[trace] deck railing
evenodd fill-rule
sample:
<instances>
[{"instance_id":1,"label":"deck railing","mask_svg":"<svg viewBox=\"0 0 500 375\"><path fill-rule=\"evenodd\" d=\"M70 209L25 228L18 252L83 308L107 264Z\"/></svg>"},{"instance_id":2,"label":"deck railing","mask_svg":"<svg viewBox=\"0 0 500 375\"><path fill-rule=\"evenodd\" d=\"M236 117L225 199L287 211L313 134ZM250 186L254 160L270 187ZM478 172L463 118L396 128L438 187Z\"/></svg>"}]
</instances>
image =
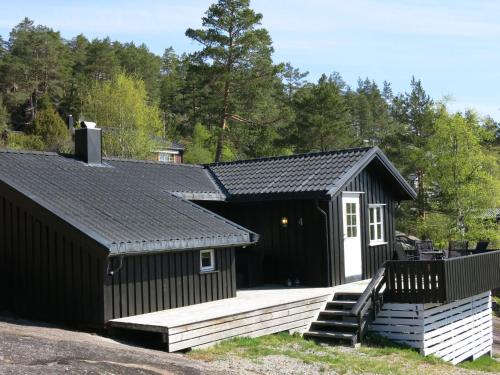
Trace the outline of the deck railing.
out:
<instances>
[{"instance_id":1,"label":"deck railing","mask_svg":"<svg viewBox=\"0 0 500 375\"><path fill-rule=\"evenodd\" d=\"M445 303L468 297L500 287L500 251L490 251L485 253L441 260L417 261L386 261L385 266L385 279L386 283L384 301L389 302L414 303Z\"/></svg>"},{"instance_id":2,"label":"deck railing","mask_svg":"<svg viewBox=\"0 0 500 375\"><path fill-rule=\"evenodd\" d=\"M362 342L368 322L373 319L384 302L409 303L446 303L476 295L500 287L500 250L485 253L441 260L415 261L387 261L378 270L365 290L351 310L351 314L357 317L359 329L358 334L358 341Z\"/></svg>"}]
</instances>

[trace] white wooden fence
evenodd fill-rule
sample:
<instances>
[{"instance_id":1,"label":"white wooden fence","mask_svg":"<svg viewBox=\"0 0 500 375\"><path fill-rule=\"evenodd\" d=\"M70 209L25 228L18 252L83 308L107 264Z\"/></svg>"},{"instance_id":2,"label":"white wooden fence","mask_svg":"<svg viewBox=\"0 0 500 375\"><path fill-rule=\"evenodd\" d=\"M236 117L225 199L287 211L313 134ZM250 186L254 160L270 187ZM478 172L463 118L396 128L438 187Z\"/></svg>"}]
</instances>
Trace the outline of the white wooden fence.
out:
<instances>
[{"instance_id":1,"label":"white wooden fence","mask_svg":"<svg viewBox=\"0 0 500 375\"><path fill-rule=\"evenodd\" d=\"M492 326L491 293L488 292L446 304L420 304L398 303L385 303L369 330L397 342L419 349L422 355L434 355L446 361L456 364L472 357L474 359L491 352L493 339Z\"/></svg>"}]
</instances>

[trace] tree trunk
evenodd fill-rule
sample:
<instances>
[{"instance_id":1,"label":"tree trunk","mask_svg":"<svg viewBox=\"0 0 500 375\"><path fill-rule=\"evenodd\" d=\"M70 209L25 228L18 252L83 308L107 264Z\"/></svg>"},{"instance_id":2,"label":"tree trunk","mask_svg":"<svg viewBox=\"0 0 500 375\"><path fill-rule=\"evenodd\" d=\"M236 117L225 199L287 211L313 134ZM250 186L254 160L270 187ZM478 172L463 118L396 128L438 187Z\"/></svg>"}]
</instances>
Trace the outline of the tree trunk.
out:
<instances>
[{"instance_id":1,"label":"tree trunk","mask_svg":"<svg viewBox=\"0 0 500 375\"><path fill-rule=\"evenodd\" d=\"M417 174L418 184L418 202L417 200L418 206L418 211L420 216L424 218L425 218L425 211L426 201L424 185L423 176L423 172L421 171L417 171L416 176Z\"/></svg>"},{"instance_id":2,"label":"tree trunk","mask_svg":"<svg viewBox=\"0 0 500 375\"><path fill-rule=\"evenodd\" d=\"M229 95L229 79L227 78L225 83L224 90L223 108L221 116L219 134L218 133L217 144L215 158L215 162L220 162L224 145L224 133L227 126L226 122L227 120L228 103Z\"/></svg>"}]
</instances>

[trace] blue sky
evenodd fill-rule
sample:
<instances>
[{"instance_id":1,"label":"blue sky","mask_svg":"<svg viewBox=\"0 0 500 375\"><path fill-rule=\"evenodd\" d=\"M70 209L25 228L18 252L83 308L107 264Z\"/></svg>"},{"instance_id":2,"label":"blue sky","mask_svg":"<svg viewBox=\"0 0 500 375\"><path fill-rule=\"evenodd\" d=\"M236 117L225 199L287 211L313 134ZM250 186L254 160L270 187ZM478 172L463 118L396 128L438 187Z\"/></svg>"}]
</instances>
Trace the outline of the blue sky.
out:
<instances>
[{"instance_id":1,"label":"blue sky","mask_svg":"<svg viewBox=\"0 0 500 375\"><path fill-rule=\"evenodd\" d=\"M290 62L301 70L310 72L308 80L315 80L323 73L339 72L349 85L355 85L358 77L368 77L381 84L383 80L391 81L395 92L407 91L412 74L421 79L425 88L434 99L452 98L448 105L455 110L471 108L500 120L500 1L479 1L444 0L440 1L368 0L341 1L333 0L252 0L252 7L264 15L263 26L268 29L273 39L275 50L274 58L276 62ZM113 39L147 44L153 52L161 54L165 47L173 46L177 52L197 50L198 46L184 36L185 28L201 26L201 17L212 1L208 0L120 1L109 0L63 1L20 1L0 0L0 34L7 40L9 31L25 16L60 31L65 38L70 38L81 32L90 38L109 36Z\"/></svg>"}]
</instances>

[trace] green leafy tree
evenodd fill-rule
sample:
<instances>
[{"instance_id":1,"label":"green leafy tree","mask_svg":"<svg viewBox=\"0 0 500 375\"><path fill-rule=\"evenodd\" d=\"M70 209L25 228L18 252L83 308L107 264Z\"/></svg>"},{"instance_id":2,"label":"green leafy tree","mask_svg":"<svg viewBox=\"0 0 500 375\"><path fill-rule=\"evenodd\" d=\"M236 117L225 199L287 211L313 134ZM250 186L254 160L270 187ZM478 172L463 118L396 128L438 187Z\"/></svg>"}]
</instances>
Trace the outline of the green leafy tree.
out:
<instances>
[{"instance_id":1,"label":"green leafy tree","mask_svg":"<svg viewBox=\"0 0 500 375\"><path fill-rule=\"evenodd\" d=\"M477 116L471 113L464 116L458 113L450 115L443 106L435 124L435 131L428 142L432 150L432 163L429 175L435 191L431 196L430 200L434 209L448 217L448 237L459 237L471 240L478 240L493 236L496 241L500 239L498 229L495 224L484 220L482 213L488 208L497 207L500 202L500 198L497 193L500 189L500 172L494 156L487 152L481 144L486 134L485 129L480 126Z\"/></svg>"},{"instance_id":2,"label":"green leafy tree","mask_svg":"<svg viewBox=\"0 0 500 375\"><path fill-rule=\"evenodd\" d=\"M93 83L85 100L83 111L84 117L91 121L95 121L103 131L103 148L105 155L146 159L150 158L155 146L154 138L163 136L163 129L159 110L157 106L149 104L144 81L120 73L112 79Z\"/></svg>"},{"instance_id":3,"label":"green leafy tree","mask_svg":"<svg viewBox=\"0 0 500 375\"><path fill-rule=\"evenodd\" d=\"M42 151L46 150L46 146L44 142L40 136L35 135L31 134L27 134L20 132L9 132L7 138L6 136L7 142L7 146L9 149L26 150Z\"/></svg>"},{"instance_id":4,"label":"green leafy tree","mask_svg":"<svg viewBox=\"0 0 500 375\"><path fill-rule=\"evenodd\" d=\"M9 119L9 115L6 107L4 106L3 101L1 95L0 97L0 133L5 130L7 129Z\"/></svg>"},{"instance_id":5,"label":"green leafy tree","mask_svg":"<svg viewBox=\"0 0 500 375\"><path fill-rule=\"evenodd\" d=\"M184 160L186 163L197 164L210 163L213 159L213 154L210 149L213 149L211 139L211 134L202 124L197 123L194 128L192 139L186 151L184 156Z\"/></svg>"},{"instance_id":6,"label":"green leafy tree","mask_svg":"<svg viewBox=\"0 0 500 375\"><path fill-rule=\"evenodd\" d=\"M266 30L258 27L262 19L262 14L254 12L249 6L249 0L220 0L216 3L211 5L202 20L203 29L189 29L185 32L187 36L203 45L203 49L198 53L199 57L211 63L211 74L217 87L211 93L218 99L217 106L219 113L217 143L215 161L220 161L224 147L225 133L228 128L228 121L241 122L242 118L237 112L238 106L236 92L248 92L251 88L259 85L258 80L269 80L269 75L274 73L270 67L272 49L270 36Z\"/></svg>"}]
</instances>

